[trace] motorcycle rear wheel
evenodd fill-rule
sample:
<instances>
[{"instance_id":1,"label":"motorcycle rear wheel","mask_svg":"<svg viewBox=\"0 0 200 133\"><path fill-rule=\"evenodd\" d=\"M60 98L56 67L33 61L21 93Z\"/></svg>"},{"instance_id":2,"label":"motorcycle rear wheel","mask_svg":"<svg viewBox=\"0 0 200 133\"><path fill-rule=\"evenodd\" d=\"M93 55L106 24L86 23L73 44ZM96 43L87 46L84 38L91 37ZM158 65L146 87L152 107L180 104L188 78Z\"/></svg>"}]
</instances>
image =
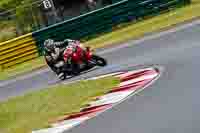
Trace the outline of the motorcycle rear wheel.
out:
<instances>
[{"instance_id":1,"label":"motorcycle rear wheel","mask_svg":"<svg viewBox=\"0 0 200 133\"><path fill-rule=\"evenodd\" d=\"M77 75L79 75L81 71L80 68L79 64L74 63L73 62L71 67L72 67L71 71L72 69L72 74L76 76Z\"/></svg>"}]
</instances>

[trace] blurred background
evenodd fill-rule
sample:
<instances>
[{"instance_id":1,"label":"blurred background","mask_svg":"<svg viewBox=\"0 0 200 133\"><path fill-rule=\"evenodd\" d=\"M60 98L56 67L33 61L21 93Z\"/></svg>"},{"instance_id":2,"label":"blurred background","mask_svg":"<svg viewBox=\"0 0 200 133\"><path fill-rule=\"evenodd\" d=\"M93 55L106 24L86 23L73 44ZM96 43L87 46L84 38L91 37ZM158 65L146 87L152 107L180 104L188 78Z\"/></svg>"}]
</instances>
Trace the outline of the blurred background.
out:
<instances>
[{"instance_id":1,"label":"blurred background","mask_svg":"<svg viewBox=\"0 0 200 133\"><path fill-rule=\"evenodd\" d=\"M1 0L0 3L0 42L1 42L23 35L27 33L32 32L37 30L54 24L62 21L67 20L72 18L92 11L109 5L113 3L121 1L122 0L36 0Z\"/></svg>"}]
</instances>

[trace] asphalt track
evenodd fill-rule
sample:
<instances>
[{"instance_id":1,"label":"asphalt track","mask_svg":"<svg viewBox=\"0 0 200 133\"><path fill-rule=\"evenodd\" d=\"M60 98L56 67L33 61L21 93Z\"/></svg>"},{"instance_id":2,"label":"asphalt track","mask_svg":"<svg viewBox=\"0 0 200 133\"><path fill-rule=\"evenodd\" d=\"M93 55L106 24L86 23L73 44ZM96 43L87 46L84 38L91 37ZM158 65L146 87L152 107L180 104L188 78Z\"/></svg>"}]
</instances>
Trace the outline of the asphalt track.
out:
<instances>
[{"instance_id":1,"label":"asphalt track","mask_svg":"<svg viewBox=\"0 0 200 133\"><path fill-rule=\"evenodd\" d=\"M135 133L133 132L142 133L200 133L200 127L199 125L200 121L200 105L199 98L200 92L199 88L200 62L200 22L199 20L192 24L183 28L174 29L165 33L155 35L136 41L131 41L123 45L111 48L111 49L100 51L103 56L108 59L110 65L102 69L95 70L80 77L87 77L96 74L104 73L121 69L126 69L129 67L139 65L152 65L156 64L165 68L160 78L153 84L137 95L130 98L124 102L110 110L96 117L69 131L64 132L67 133L103 133L101 132L110 133ZM51 72L45 70L21 79L3 82L0 82L0 99L4 100L11 96L21 95L26 92L35 90L43 87L49 84L53 84L58 82ZM81 79L78 77L74 79Z\"/></svg>"}]
</instances>

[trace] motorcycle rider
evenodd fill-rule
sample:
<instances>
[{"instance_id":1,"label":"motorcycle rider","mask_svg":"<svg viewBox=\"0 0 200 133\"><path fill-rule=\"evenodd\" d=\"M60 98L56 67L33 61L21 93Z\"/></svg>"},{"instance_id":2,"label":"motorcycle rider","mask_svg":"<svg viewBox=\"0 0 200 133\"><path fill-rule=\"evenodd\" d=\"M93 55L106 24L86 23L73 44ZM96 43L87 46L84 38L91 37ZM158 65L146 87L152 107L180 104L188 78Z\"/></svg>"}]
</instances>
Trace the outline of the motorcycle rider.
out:
<instances>
[{"instance_id":1,"label":"motorcycle rider","mask_svg":"<svg viewBox=\"0 0 200 133\"><path fill-rule=\"evenodd\" d=\"M52 39L48 39L44 41L44 50L46 59L49 66L51 66L52 70L57 73L59 77L63 76L64 72L63 74L62 69L65 64L64 59L63 61L62 55L64 51L67 46L73 46L71 47L76 48L76 46L78 46L84 50L85 50L84 46L79 41L70 39L66 39L63 41L56 42Z\"/></svg>"}]
</instances>

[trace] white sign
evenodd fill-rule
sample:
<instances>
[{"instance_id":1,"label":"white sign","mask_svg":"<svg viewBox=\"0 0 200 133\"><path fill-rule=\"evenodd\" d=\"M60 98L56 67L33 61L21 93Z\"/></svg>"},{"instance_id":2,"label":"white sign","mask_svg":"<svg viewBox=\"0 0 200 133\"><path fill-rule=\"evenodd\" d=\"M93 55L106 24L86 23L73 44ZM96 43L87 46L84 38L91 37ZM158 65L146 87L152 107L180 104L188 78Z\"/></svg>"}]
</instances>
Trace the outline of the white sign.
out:
<instances>
[{"instance_id":1,"label":"white sign","mask_svg":"<svg viewBox=\"0 0 200 133\"><path fill-rule=\"evenodd\" d=\"M43 0L43 4L46 10L47 9L48 9L52 7L52 5L50 1L48 0Z\"/></svg>"}]
</instances>

